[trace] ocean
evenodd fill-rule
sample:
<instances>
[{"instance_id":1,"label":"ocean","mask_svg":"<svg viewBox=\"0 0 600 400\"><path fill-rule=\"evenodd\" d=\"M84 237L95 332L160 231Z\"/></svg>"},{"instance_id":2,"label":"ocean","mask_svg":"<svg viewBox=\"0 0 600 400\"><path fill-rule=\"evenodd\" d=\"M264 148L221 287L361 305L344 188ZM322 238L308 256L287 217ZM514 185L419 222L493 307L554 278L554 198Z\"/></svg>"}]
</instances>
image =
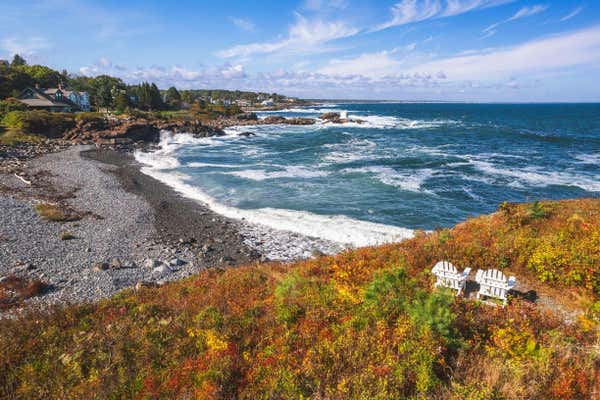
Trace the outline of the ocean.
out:
<instances>
[{"instance_id":1,"label":"ocean","mask_svg":"<svg viewBox=\"0 0 600 400\"><path fill-rule=\"evenodd\" d=\"M291 117L316 117L325 112L339 112L364 123L330 124L322 123L312 126L266 125L227 128L225 137L195 138L191 135L163 132L159 150L150 153L138 152L135 158L145 166L141 169L189 197L202 201L219 214L277 231L284 231L346 246L362 246L400 240L411 236L416 229L430 230L440 227L449 227L469 217L492 212L503 202L526 202L536 200L600 196L600 104L442 104L392 103L354 104L330 104L272 112L258 113L261 118L272 115ZM239 136L243 132L253 132L255 136Z\"/></svg>"}]
</instances>

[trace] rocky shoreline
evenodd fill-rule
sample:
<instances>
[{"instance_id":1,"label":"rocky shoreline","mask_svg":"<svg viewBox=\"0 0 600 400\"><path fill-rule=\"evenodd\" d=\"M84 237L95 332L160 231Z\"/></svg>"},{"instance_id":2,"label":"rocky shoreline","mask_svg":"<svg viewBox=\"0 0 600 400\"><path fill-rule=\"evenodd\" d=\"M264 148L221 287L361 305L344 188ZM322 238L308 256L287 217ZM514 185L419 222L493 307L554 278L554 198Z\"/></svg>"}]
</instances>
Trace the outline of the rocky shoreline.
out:
<instances>
[{"instance_id":1,"label":"rocky shoreline","mask_svg":"<svg viewBox=\"0 0 600 400\"><path fill-rule=\"evenodd\" d=\"M44 283L44 292L27 300L26 305L42 305L93 301L111 296L123 289L158 285L194 274L206 268L223 268L272 260L291 260L340 251L340 245L230 219L217 214L198 202L184 198L162 183L142 173L128 148L100 148L47 143L41 146L17 149L0 155L0 281L13 277ZM40 204L51 204L75 217L58 222L45 219L36 209Z\"/></svg>"},{"instance_id":2,"label":"rocky shoreline","mask_svg":"<svg viewBox=\"0 0 600 400\"><path fill-rule=\"evenodd\" d=\"M223 135L226 127L265 124L289 124L304 125L317 123L316 119L273 116L259 119L253 113L201 123L190 121L153 122L133 121L105 122L94 125L81 121L64 137L13 146L0 146L0 313L2 309L2 280L21 279L25 282L38 282L44 289L42 294L28 299L26 304L48 304L92 301L111 296L124 288L158 285L170 280L180 279L210 267L221 268L271 260L289 261L325 253L336 253L344 248L339 244L223 217L198 202L182 197L168 186L143 173L132 155L134 150L151 148L158 142L161 130L191 133L202 137ZM39 206L59 209L70 217L58 222L46 219L39 210ZM321 123L345 123L338 114L322 115Z\"/></svg>"}]
</instances>

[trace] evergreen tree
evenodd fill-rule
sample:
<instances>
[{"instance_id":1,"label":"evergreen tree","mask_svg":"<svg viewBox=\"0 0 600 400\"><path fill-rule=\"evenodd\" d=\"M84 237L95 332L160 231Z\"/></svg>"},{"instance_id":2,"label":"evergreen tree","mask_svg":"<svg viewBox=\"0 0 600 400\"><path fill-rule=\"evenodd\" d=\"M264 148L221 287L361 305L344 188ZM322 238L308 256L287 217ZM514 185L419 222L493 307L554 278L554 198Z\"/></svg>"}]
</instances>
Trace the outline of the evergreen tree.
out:
<instances>
[{"instance_id":1,"label":"evergreen tree","mask_svg":"<svg viewBox=\"0 0 600 400\"><path fill-rule=\"evenodd\" d=\"M179 92L176 88L172 86L167 90L165 98L166 103L172 108L176 109L180 107L181 105L182 98Z\"/></svg>"},{"instance_id":2,"label":"evergreen tree","mask_svg":"<svg viewBox=\"0 0 600 400\"><path fill-rule=\"evenodd\" d=\"M25 59L19 55L17 54L15 54L11 63L11 67L17 67L27 65L27 63Z\"/></svg>"},{"instance_id":3,"label":"evergreen tree","mask_svg":"<svg viewBox=\"0 0 600 400\"><path fill-rule=\"evenodd\" d=\"M153 110L160 110L164 108L164 105L160 91L156 85L156 84L152 83L150 86L150 91L151 107L149 107Z\"/></svg>"},{"instance_id":4,"label":"evergreen tree","mask_svg":"<svg viewBox=\"0 0 600 400\"><path fill-rule=\"evenodd\" d=\"M115 110L120 113L125 112L130 106L131 105L129 97L125 91L120 91L115 97L114 104Z\"/></svg>"}]
</instances>

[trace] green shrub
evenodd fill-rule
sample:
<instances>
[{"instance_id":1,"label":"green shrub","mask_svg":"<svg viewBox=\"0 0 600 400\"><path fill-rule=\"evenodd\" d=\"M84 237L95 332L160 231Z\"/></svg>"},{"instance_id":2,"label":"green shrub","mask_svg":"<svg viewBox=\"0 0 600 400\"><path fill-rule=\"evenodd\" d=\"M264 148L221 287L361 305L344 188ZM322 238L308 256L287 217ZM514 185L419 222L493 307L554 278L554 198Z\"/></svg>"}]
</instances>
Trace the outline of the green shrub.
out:
<instances>
[{"instance_id":1,"label":"green shrub","mask_svg":"<svg viewBox=\"0 0 600 400\"><path fill-rule=\"evenodd\" d=\"M392 322L401 314L406 311L415 288L415 282L409 278L405 269L400 267L399 267L379 273L365 291L365 302L366 306L372 308L373 312L380 318L389 318Z\"/></svg>"},{"instance_id":2,"label":"green shrub","mask_svg":"<svg viewBox=\"0 0 600 400\"><path fill-rule=\"evenodd\" d=\"M60 137L68 130L74 127L74 119L72 114L55 113L39 110L31 110L27 111L11 111L4 116L2 122L6 128L20 130L27 133L37 134L48 137Z\"/></svg>"},{"instance_id":3,"label":"green shrub","mask_svg":"<svg viewBox=\"0 0 600 400\"><path fill-rule=\"evenodd\" d=\"M445 338L447 342L456 344L459 336L453 327L453 324L456 317L452 310L452 306L454 302L454 297L449 291L441 290L437 290L432 293L422 291L418 294L417 299L410 304L408 312L417 327L426 327L437 334L441 337Z\"/></svg>"},{"instance_id":4,"label":"green shrub","mask_svg":"<svg viewBox=\"0 0 600 400\"><path fill-rule=\"evenodd\" d=\"M13 98L9 98L5 100L0 100L0 120L2 120L7 113L14 111L22 111L26 110L26 106L24 104Z\"/></svg>"},{"instance_id":5,"label":"green shrub","mask_svg":"<svg viewBox=\"0 0 600 400\"><path fill-rule=\"evenodd\" d=\"M529 214L531 218L536 219L547 217L548 213L542 204L538 201L535 201L530 205L529 210Z\"/></svg>"},{"instance_id":6,"label":"green shrub","mask_svg":"<svg viewBox=\"0 0 600 400\"><path fill-rule=\"evenodd\" d=\"M300 287L308 282L297 274L292 273L279 283L275 289L274 293L276 308L276 317L279 321L290 324L295 322L304 314L304 310L298 299L301 295Z\"/></svg>"}]
</instances>

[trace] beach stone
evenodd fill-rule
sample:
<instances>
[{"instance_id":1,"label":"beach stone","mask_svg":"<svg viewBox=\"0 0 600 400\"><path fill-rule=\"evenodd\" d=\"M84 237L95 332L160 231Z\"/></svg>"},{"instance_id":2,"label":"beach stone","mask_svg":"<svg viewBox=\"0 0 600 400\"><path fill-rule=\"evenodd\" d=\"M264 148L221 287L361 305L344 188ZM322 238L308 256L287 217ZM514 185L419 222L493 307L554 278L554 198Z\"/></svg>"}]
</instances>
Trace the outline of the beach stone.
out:
<instances>
[{"instance_id":1,"label":"beach stone","mask_svg":"<svg viewBox=\"0 0 600 400\"><path fill-rule=\"evenodd\" d=\"M97 272L103 271L109 269L109 265L106 263L95 263L92 268L92 271Z\"/></svg>"},{"instance_id":2,"label":"beach stone","mask_svg":"<svg viewBox=\"0 0 600 400\"><path fill-rule=\"evenodd\" d=\"M134 289L137 291L141 290L143 288L151 288L160 286L157 283L144 281L139 281L135 284Z\"/></svg>"},{"instance_id":3,"label":"beach stone","mask_svg":"<svg viewBox=\"0 0 600 400\"><path fill-rule=\"evenodd\" d=\"M153 259L147 259L143 262L142 266L146 268L155 268L161 265L160 261Z\"/></svg>"},{"instance_id":4,"label":"beach stone","mask_svg":"<svg viewBox=\"0 0 600 400\"><path fill-rule=\"evenodd\" d=\"M166 274L172 272L171 268L165 264L163 264L153 269L153 272L159 274Z\"/></svg>"},{"instance_id":5,"label":"beach stone","mask_svg":"<svg viewBox=\"0 0 600 400\"><path fill-rule=\"evenodd\" d=\"M327 255L318 249L314 249L312 252L312 256L315 258L318 258Z\"/></svg>"},{"instance_id":6,"label":"beach stone","mask_svg":"<svg viewBox=\"0 0 600 400\"><path fill-rule=\"evenodd\" d=\"M186 262L178 258L173 258L175 259L170 260L169 265L172 266L180 266L185 264Z\"/></svg>"}]
</instances>

